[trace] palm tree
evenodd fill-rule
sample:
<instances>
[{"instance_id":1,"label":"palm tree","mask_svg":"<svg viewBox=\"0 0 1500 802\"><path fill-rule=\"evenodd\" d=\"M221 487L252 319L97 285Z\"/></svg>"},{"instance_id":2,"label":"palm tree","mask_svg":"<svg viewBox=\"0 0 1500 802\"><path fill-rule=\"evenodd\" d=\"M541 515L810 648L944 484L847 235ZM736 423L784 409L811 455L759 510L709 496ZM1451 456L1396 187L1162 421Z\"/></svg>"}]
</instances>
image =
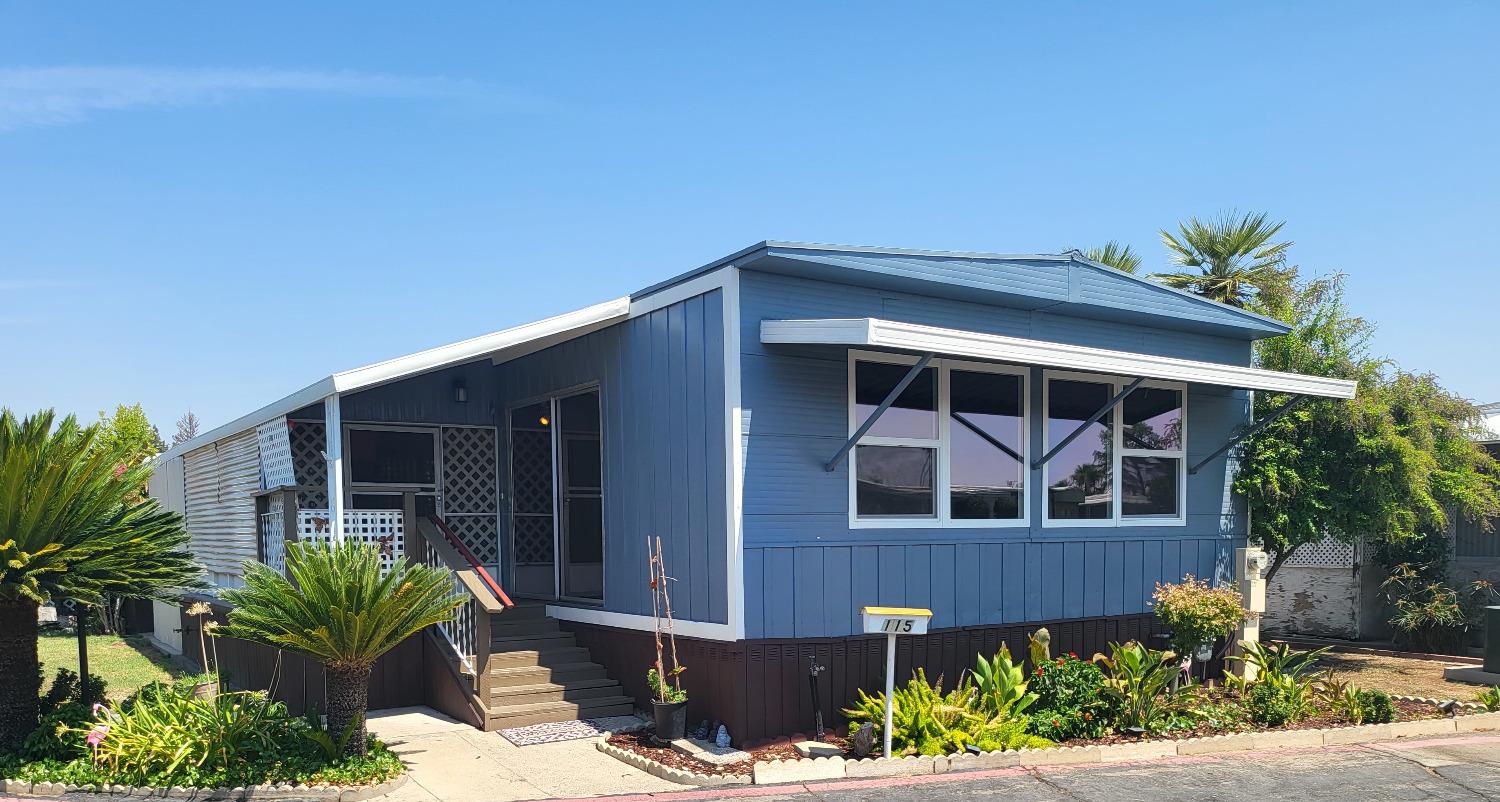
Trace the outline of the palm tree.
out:
<instances>
[{"instance_id":1,"label":"palm tree","mask_svg":"<svg viewBox=\"0 0 1500 802\"><path fill-rule=\"evenodd\" d=\"M328 732L336 739L345 739L346 754L366 753L365 715L368 705L368 686L373 664L382 655L425 627L447 621L463 600L455 594L447 571L403 561L382 577L379 547L347 541L334 545L288 543L286 547L286 577L262 563L246 563L245 587L224 593L225 600L233 605L223 634L301 653L323 663L326 673Z\"/></svg>"},{"instance_id":2,"label":"palm tree","mask_svg":"<svg viewBox=\"0 0 1500 802\"><path fill-rule=\"evenodd\" d=\"M138 496L151 470L149 464L124 464L122 454L99 443L97 427L82 428L71 415L54 426L54 413L48 410L20 420L8 409L0 409L0 755L17 747L38 723L39 666L37 647L37 608L44 602L65 598L97 605L108 595L170 598L177 591L202 588L201 571L187 552L188 536L178 514L162 510L155 500Z\"/></svg>"},{"instance_id":3,"label":"palm tree","mask_svg":"<svg viewBox=\"0 0 1500 802\"><path fill-rule=\"evenodd\" d=\"M1206 222L1194 217L1180 224L1177 236L1163 229L1160 235L1175 264L1198 270L1154 275L1155 279L1175 288L1185 289L1216 301L1239 307L1245 307L1258 291L1279 284L1291 241L1272 242L1285 222L1268 223L1265 213L1237 216L1231 212Z\"/></svg>"},{"instance_id":4,"label":"palm tree","mask_svg":"<svg viewBox=\"0 0 1500 802\"><path fill-rule=\"evenodd\" d=\"M1142 262L1141 257L1131 249L1130 245L1124 245L1112 240L1101 246L1095 246L1081 252L1086 259L1103 264L1126 273L1135 274L1138 270Z\"/></svg>"}]
</instances>

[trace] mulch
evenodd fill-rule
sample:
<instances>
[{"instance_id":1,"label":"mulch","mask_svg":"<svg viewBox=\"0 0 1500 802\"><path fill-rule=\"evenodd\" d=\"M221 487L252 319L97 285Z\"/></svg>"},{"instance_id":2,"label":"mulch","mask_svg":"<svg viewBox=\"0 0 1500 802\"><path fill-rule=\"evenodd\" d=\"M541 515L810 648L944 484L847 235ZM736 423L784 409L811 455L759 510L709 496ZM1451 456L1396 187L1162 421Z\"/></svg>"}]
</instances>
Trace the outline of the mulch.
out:
<instances>
[{"instance_id":1,"label":"mulch","mask_svg":"<svg viewBox=\"0 0 1500 802\"><path fill-rule=\"evenodd\" d=\"M614 734L607 740L611 745L636 753L672 768L714 776L748 774L755 761L793 760L801 758L791 744L807 739L800 733L743 747L753 758L731 766L711 766L674 751L670 747L657 744L651 731ZM1269 727L1248 723L1241 728L1232 730L1215 729L1205 724L1192 731L1179 731L1142 738L1114 734L1094 739L1076 739L1062 742L1062 746L1110 745L1143 741L1177 740L1241 732L1291 731L1352 726L1351 722L1328 710L1320 709L1302 720L1284 727ZM1441 718L1446 715L1431 704L1398 699L1393 701L1397 713L1395 721L1409 721ZM843 749L844 758L855 759L848 739L829 733L823 741Z\"/></svg>"}]
</instances>

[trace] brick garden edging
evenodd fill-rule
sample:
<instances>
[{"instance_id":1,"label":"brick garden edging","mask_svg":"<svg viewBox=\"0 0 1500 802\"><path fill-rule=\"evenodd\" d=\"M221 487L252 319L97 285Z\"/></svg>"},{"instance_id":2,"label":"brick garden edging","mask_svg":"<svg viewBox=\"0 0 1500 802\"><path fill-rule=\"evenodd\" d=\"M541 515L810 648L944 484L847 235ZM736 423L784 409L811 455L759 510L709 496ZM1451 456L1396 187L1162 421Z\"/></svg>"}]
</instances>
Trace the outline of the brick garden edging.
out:
<instances>
[{"instance_id":1,"label":"brick garden edging","mask_svg":"<svg viewBox=\"0 0 1500 802\"><path fill-rule=\"evenodd\" d=\"M1278 730L1218 735L1180 740L1160 740L1108 745L1085 745L934 756L851 759L839 757L755 762L750 775L716 776L674 769L633 752L609 745L602 739L597 742L599 750L662 779L687 785L768 784L856 778L899 777L1006 768L1137 762L1169 757L1358 744L1500 729L1500 712L1477 712L1444 718L1306 730ZM1397 699L1438 704L1437 700L1393 695ZM1462 707L1472 710L1479 706L1461 702Z\"/></svg>"},{"instance_id":2,"label":"brick garden edging","mask_svg":"<svg viewBox=\"0 0 1500 802\"><path fill-rule=\"evenodd\" d=\"M200 800L204 802L250 802L254 800L279 800L283 799L314 800L318 802L361 802L392 793L406 784L409 774L404 772L395 778L376 785L353 786L273 784L227 788L160 787L111 785L101 787L48 782L34 782L15 779L0 780L0 793L27 797L96 800L131 798L150 799Z\"/></svg>"}]
</instances>

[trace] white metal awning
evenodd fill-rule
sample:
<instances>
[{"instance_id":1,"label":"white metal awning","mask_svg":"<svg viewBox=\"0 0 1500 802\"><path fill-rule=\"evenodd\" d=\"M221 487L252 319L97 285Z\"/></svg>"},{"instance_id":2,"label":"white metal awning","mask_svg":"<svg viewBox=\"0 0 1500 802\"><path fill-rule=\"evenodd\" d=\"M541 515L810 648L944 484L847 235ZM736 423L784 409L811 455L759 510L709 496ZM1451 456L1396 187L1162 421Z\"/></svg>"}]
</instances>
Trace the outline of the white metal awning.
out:
<instances>
[{"instance_id":1,"label":"white metal awning","mask_svg":"<svg viewBox=\"0 0 1500 802\"><path fill-rule=\"evenodd\" d=\"M1341 399L1354 398L1357 385L1354 381L1068 344L870 318L845 319L768 320L761 323L761 342L768 344L791 344L857 346L1051 367L1140 378L1168 380Z\"/></svg>"}]
</instances>

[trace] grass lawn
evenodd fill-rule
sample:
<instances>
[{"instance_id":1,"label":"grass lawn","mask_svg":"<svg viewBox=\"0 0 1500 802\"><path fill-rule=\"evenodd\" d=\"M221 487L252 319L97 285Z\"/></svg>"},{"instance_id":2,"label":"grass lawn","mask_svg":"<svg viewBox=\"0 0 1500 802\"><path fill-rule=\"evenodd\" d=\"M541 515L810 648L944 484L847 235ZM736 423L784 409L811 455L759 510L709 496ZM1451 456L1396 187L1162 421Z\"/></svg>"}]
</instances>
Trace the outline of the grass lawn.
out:
<instances>
[{"instance_id":1,"label":"grass lawn","mask_svg":"<svg viewBox=\"0 0 1500 802\"><path fill-rule=\"evenodd\" d=\"M109 698L122 699L145 683L175 679L188 673L172 663L168 657L155 649L141 636L90 635L88 639L88 658L91 673L99 676L107 683ZM38 639L38 649L45 676L44 689L60 666L78 671L77 637L69 633L42 633Z\"/></svg>"}]
</instances>

